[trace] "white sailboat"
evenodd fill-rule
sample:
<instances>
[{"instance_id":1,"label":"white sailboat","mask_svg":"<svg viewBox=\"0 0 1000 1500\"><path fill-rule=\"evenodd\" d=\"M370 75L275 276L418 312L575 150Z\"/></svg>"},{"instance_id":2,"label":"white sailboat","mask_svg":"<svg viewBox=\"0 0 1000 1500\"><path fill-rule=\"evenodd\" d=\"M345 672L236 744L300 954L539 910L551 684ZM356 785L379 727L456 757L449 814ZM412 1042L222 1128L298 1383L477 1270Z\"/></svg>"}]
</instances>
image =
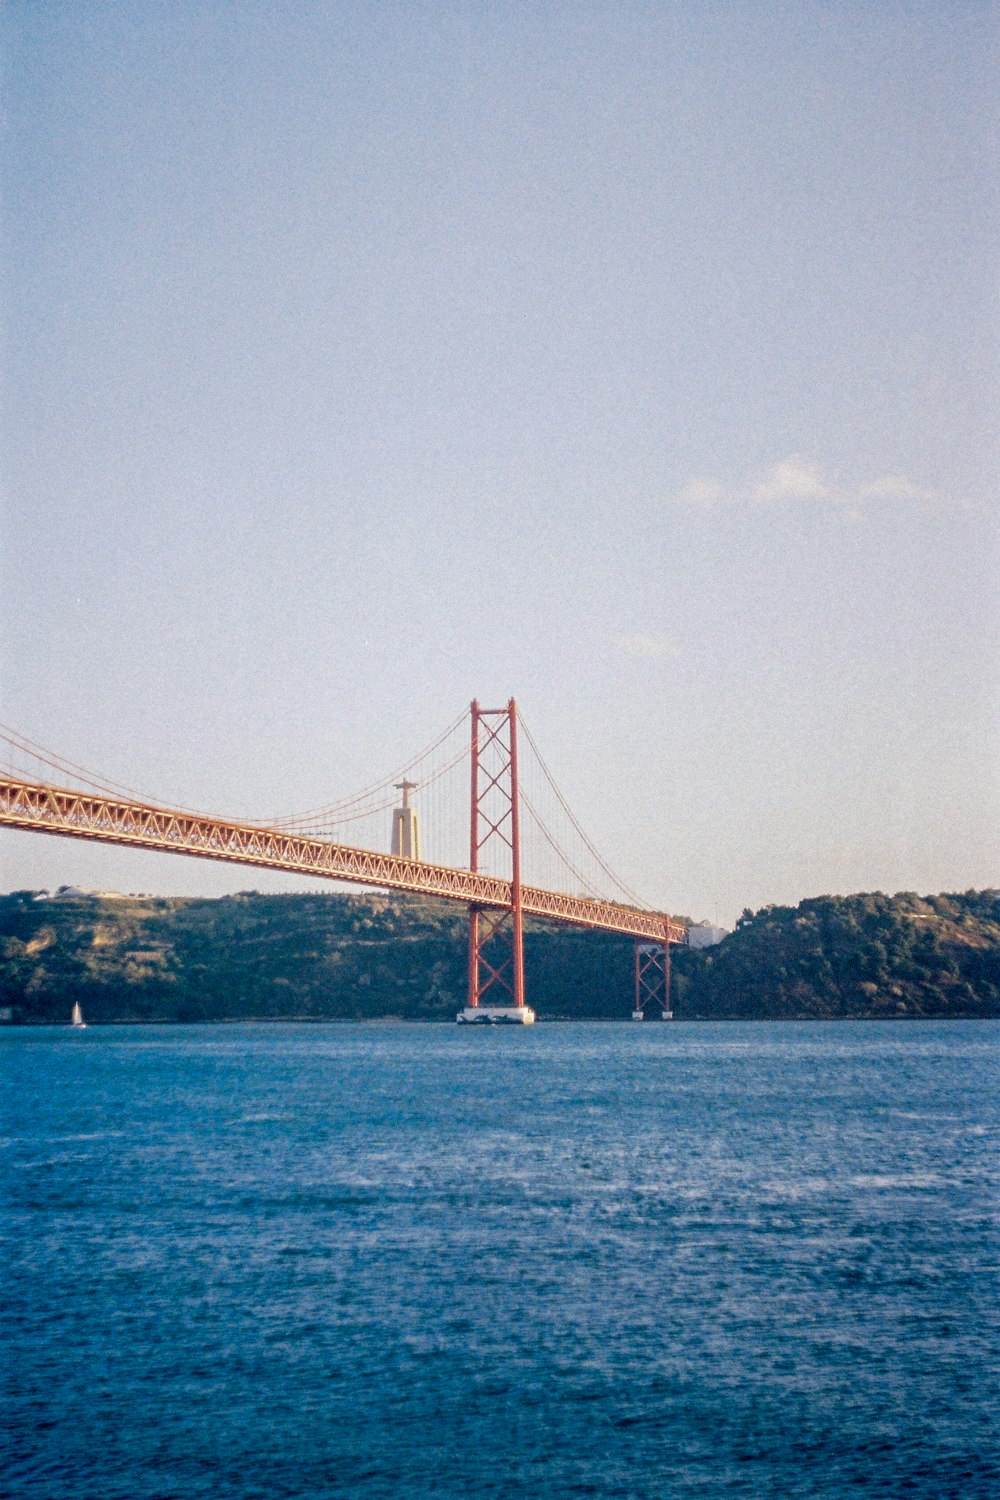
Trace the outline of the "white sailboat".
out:
<instances>
[{"instance_id":1,"label":"white sailboat","mask_svg":"<svg viewBox=\"0 0 1000 1500\"><path fill-rule=\"evenodd\" d=\"M74 1028L82 1029L86 1029L86 1024L83 1018L81 1007L79 1002L75 1002L72 1009L71 1019L71 1023Z\"/></svg>"}]
</instances>

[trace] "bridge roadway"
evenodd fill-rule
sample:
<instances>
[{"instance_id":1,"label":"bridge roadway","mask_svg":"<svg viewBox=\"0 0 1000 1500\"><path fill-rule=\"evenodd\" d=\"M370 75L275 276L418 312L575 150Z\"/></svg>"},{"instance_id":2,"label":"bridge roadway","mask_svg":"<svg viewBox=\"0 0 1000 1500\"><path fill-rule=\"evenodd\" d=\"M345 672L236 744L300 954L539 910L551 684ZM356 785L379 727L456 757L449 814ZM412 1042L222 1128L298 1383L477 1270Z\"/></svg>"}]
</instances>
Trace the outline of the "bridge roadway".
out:
<instances>
[{"instance_id":1,"label":"bridge roadway","mask_svg":"<svg viewBox=\"0 0 1000 1500\"><path fill-rule=\"evenodd\" d=\"M46 784L0 778L0 826L150 849L423 894L485 908L511 909L512 882L482 873L426 863L261 826L181 812L149 804ZM664 914L609 902L521 885L523 913L568 924L613 931L662 943L667 934L671 943L686 942L687 929Z\"/></svg>"}]
</instances>

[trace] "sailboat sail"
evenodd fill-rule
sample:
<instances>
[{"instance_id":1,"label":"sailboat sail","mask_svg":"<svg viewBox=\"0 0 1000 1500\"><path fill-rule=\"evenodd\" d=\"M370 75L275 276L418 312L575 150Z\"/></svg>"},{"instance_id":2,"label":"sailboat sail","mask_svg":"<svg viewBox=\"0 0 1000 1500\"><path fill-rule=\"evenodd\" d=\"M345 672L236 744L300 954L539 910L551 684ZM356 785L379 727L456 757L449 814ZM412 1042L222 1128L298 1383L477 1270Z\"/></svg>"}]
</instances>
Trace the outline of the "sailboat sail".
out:
<instances>
[{"instance_id":1,"label":"sailboat sail","mask_svg":"<svg viewBox=\"0 0 1000 1500\"><path fill-rule=\"evenodd\" d=\"M81 1007L78 1001L73 1006L71 1020L71 1024L75 1027L84 1029L86 1024L83 1019Z\"/></svg>"}]
</instances>

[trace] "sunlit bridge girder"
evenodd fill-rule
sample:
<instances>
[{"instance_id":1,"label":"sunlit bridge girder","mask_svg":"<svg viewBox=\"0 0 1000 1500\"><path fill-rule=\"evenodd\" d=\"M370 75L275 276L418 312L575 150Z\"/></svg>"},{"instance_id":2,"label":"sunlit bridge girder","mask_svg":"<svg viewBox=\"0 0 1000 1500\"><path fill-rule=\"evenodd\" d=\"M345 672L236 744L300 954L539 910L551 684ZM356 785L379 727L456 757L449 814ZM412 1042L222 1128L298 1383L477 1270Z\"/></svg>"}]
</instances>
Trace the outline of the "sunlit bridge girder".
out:
<instances>
[{"instance_id":1,"label":"sunlit bridge girder","mask_svg":"<svg viewBox=\"0 0 1000 1500\"><path fill-rule=\"evenodd\" d=\"M44 783L0 778L0 826L148 849L428 895L487 908L510 908L512 897L511 881L487 874L416 861L281 830L174 811L143 802L119 799ZM668 933L670 942L685 942L687 930L661 913L645 911L597 899L558 893L525 885L520 889L523 912L563 923L618 932L662 942Z\"/></svg>"}]
</instances>

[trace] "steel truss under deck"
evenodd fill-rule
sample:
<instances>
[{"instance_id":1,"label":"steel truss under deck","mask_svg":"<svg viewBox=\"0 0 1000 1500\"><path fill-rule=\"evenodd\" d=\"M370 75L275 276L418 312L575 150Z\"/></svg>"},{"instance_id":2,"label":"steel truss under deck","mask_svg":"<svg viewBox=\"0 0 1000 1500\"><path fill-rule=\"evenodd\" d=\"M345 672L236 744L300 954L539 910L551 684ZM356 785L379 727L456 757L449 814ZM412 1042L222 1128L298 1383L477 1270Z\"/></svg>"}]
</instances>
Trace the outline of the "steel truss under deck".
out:
<instances>
[{"instance_id":1,"label":"steel truss under deck","mask_svg":"<svg viewBox=\"0 0 1000 1500\"><path fill-rule=\"evenodd\" d=\"M0 778L0 826L138 847L440 897L481 908L512 911L516 888L512 881L473 871L440 866L259 826L180 812L136 801L118 799L47 784ZM525 885L519 887L522 913L578 926L613 931L661 942L686 942L686 928L663 914L584 897L567 895Z\"/></svg>"}]
</instances>

